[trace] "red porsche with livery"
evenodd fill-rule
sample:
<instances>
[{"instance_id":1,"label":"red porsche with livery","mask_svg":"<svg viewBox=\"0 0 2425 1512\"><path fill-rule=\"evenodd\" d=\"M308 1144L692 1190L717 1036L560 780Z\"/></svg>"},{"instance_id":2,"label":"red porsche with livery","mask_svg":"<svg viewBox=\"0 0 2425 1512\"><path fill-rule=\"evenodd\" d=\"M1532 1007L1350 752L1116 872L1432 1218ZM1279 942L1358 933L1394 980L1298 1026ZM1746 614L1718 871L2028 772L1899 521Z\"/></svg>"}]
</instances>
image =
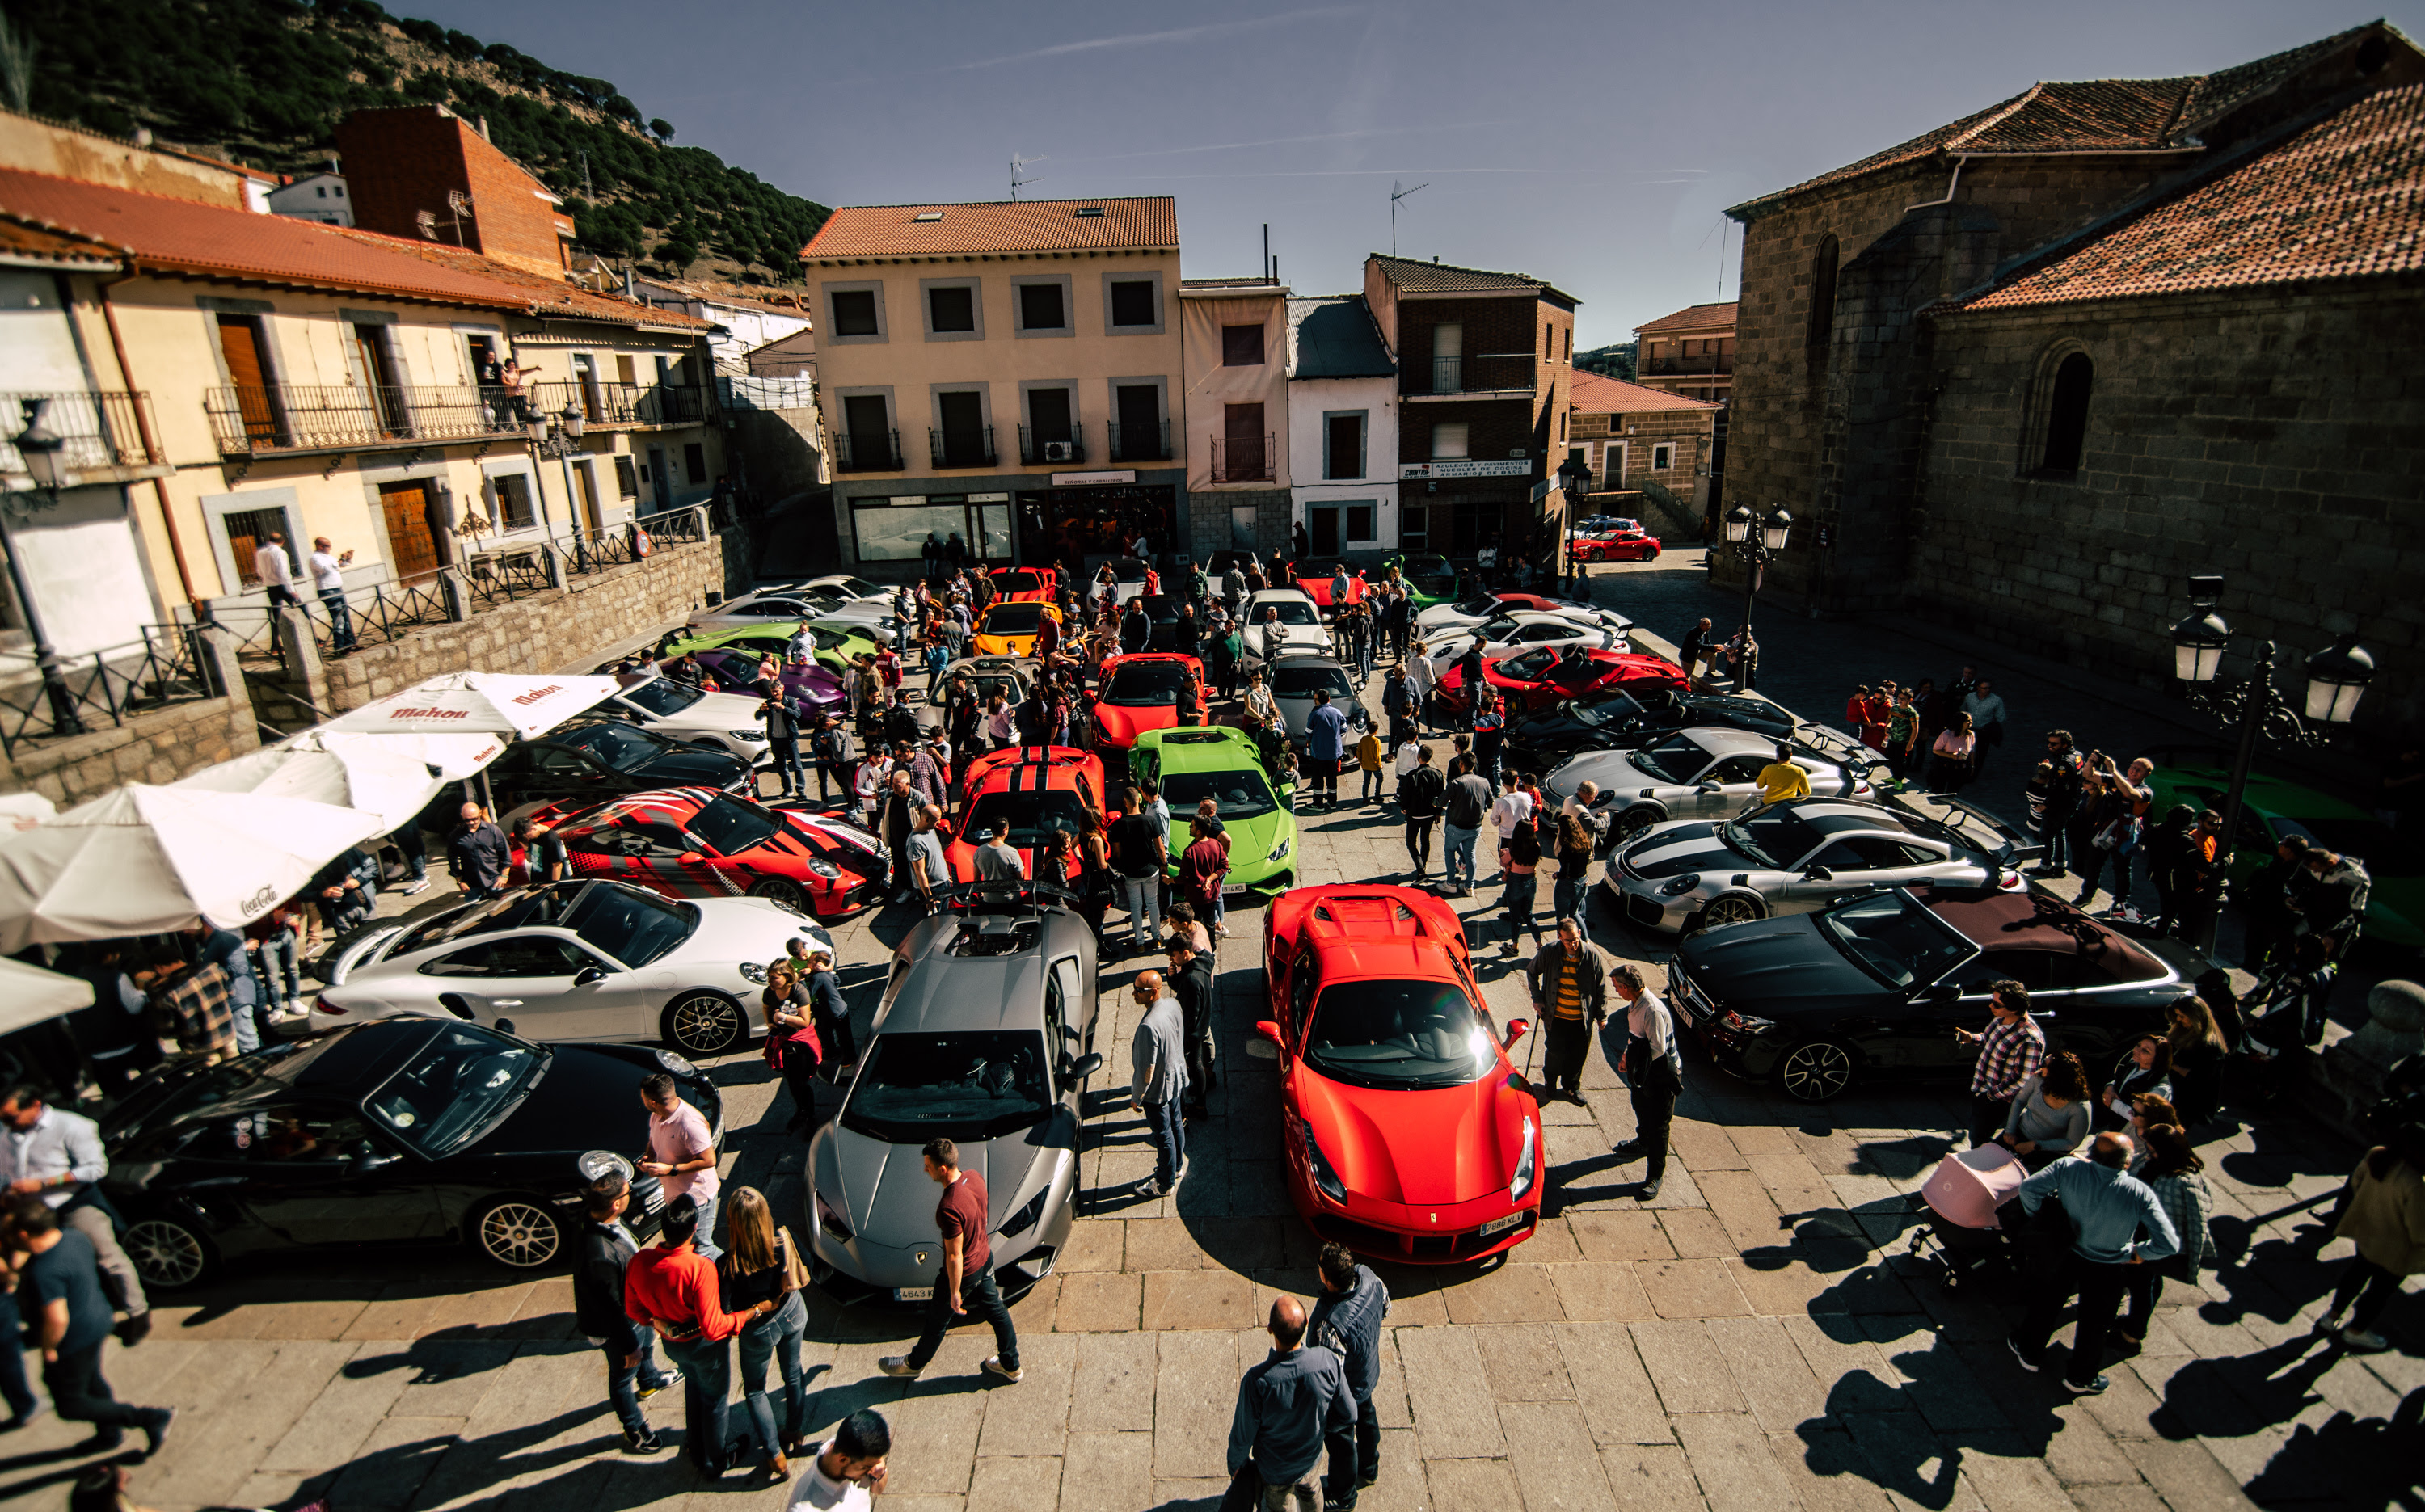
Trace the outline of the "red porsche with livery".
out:
<instances>
[{"instance_id":1,"label":"red porsche with livery","mask_svg":"<svg viewBox=\"0 0 2425 1512\"><path fill-rule=\"evenodd\" d=\"M1208 722L1208 705L1203 667L1196 657L1178 653L1148 652L1110 657L1102 663L1101 691L1093 709L1099 748L1130 749L1142 733L1186 724L1202 724Z\"/></svg>"},{"instance_id":2,"label":"red porsche with livery","mask_svg":"<svg viewBox=\"0 0 2425 1512\"><path fill-rule=\"evenodd\" d=\"M1419 1264L1466 1263L1514 1248L1538 1228L1548 1156L1538 1106L1505 1054L1529 1027L1513 1021L1503 1041L1485 1008L1459 918L1445 899L1409 887L1348 883L1297 888L1277 896L1268 912L1265 957L1271 1017L1255 1030L1277 1045L1286 1179L1296 1209L1316 1233L1370 1258Z\"/></svg>"},{"instance_id":3,"label":"red porsche with livery","mask_svg":"<svg viewBox=\"0 0 2425 1512\"><path fill-rule=\"evenodd\" d=\"M951 874L958 882L975 882L976 836L991 830L1019 851L1028 876L1034 876L1036 848L1055 829L1082 836L1088 809L1107 822L1115 816L1106 809L1104 765L1092 752L1063 746L1010 746L975 757L966 765L965 798L957 828L944 849ZM1067 875L1078 876L1075 848Z\"/></svg>"},{"instance_id":4,"label":"red porsche with livery","mask_svg":"<svg viewBox=\"0 0 2425 1512\"><path fill-rule=\"evenodd\" d=\"M1058 569L1044 567L999 567L990 573L996 601L1020 602L1024 601L1053 602L1057 598Z\"/></svg>"},{"instance_id":5,"label":"red porsche with livery","mask_svg":"<svg viewBox=\"0 0 2425 1512\"><path fill-rule=\"evenodd\" d=\"M570 875L611 878L677 897L752 896L769 899L810 916L836 917L882 899L889 863L876 835L841 820L784 804L764 804L699 787L641 791L599 804L570 802L535 809L521 817L553 825L550 837L563 842ZM519 843L513 856L516 881L534 880L529 859Z\"/></svg>"},{"instance_id":6,"label":"red porsche with livery","mask_svg":"<svg viewBox=\"0 0 2425 1512\"><path fill-rule=\"evenodd\" d=\"M1546 645L1484 664L1484 679L1497 689L1511 712L1538 712L1561 703L1608 689L1689 691L1689 680L1678 666L1648 653ZM1444 671L1436 687L1436 697L1449 708L1462 712L1470 703L1462 662Z\"/></svg>"}]
</instances>

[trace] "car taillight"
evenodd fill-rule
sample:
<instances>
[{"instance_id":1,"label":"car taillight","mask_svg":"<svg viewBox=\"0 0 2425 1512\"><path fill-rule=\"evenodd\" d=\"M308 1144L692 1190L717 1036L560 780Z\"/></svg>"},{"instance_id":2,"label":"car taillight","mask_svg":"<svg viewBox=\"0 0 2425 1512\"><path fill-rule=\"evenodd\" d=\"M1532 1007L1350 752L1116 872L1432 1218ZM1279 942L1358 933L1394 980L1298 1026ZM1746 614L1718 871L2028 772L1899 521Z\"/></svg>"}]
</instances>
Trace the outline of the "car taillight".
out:
<instances>
[{"instance_id":1,"label":"car taillight","mask_svg":"<svg viewBox=\"0 0 2425 1512\"><path fill-rule=\"evenodd\" d=\"M322 995L314 998L309 1011L328 1014L331 1016L345 1016L347 1011L344 1007L330 1003Z\"/></svg>"}]
</instances>

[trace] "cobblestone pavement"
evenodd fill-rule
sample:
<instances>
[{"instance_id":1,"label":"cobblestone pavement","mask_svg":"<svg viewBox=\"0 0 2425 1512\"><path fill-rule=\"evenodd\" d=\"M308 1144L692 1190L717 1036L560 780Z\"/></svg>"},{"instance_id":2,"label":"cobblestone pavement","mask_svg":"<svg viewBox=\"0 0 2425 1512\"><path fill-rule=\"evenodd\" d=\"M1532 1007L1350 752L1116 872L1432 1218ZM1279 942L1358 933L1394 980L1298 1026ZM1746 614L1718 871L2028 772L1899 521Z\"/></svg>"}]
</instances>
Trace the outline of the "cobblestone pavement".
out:
<instances>
[{"instance_id":1,"label":"cobblestone pavement","mask_svg":"<svg viewBox=\"0 0 2425 1512\"><path fill-rule=\"evenodd\" d=\"M1999 1342L2013 1313L1989 1298L1949 1298L1905 1249L1915 1191L1964 1118L1957 1089L1882 1090L1805 1109L1690 1061L1665 1190L1646 1208L1609 1155L1632 1121L1602 1044L1585 1079L1588 1106L1549 1107L1549 1202L1540 1233L1494 1268L1385 1268L1394 1297L1378 1393L1385 1466L1367 1508L2176 1508L2415 1505L2425 1457L2425 1308L2403 1298L2384 1327L2403 1347L2365 1359L2322 1346L2309 1332L2348 1246L2319 1246L2305 1229L2355 1157L2348 1146L2299 1122L2230 1123L2206 1148L2223 1263L2202 1290L2172 1285L2143 1351L2110 1367L2112 1393L2080 1401L2018 1368ZM808 1349L818 1430L866 1405L894 1425L891 1512L1213 1507L1225 1483L1223 1455L1237 1374L1262 1355L1259 1320L1274 1293L1313 1291L1312 1248L1283 1190L1273 1064L1244 1054L1261 992L1257 915L1240 911L1221 952L1223 1076L1174 1195L1143 1202L1122 1189L1151 1168L1142 1122L1109 1110L1087 1121L1084 1216L1057 1271L1015 1308L1028 1377L1016 1387L980 1383L989 1339L963 1328L917 1383L882 1378L874 1364L910 1334L903 1314L816 1303ZM337 1512L379 1508L777 1506L781 1492L742 1474L708 1488L672 1453L641 1462L620 1456L596 1356L573 1331L567 1279L514 1280L452 1254L281 1258L167 1301L152 1341L107 1362L122 1397L182 1409L169 1448L135 1472L135 1500L153 1508L291 1505L321 1494ZM726 1179L764 1187L782 1218L800 1222L802 1146L781 1131L792 1107L753 1055L716 1064L731 1117ZM1393 811L1345 805L1305 815L1306 883L1397 880L1405 867ZM0 1503L60 1506L79 1432L50 1418L0 1442ZM907 912L892 909L837 930L862 1030ZM1130 1027L1126 970L1105 971L1100 1044L1119 1062ZM1493 951L1482 973L1496 1015L1523 1011L1521 979ZM1595 933L1618 957L1658 960L1603 914ZM680 1426L678 1392L649 1404L661 1430Z\"/></svg>"}]
</instances>

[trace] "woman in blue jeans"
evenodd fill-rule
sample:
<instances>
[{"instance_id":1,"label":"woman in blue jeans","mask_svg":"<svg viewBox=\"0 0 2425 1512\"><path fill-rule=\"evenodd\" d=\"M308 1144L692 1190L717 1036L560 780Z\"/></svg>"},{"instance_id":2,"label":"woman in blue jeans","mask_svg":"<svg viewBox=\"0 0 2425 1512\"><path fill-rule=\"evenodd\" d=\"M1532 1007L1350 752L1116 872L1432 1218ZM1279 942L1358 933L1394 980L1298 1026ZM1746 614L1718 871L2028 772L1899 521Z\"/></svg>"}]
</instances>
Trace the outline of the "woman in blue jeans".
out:
<instances>
[{"instance_id":1,"label":"woman in blue jeans","mask_svg":"<svg viewBox=\"0 0 2425 1512\"><path fill-rule=\"evenodd\" d=\"M739 1379L745 1394L743 1420L767 1463L780 1475L787 1473L787 1461L815 1447L808 1437L808 1395L800 1358L806 1322L806 1304L791 1281L788 1235L776 1231L765 1197L754 1187L736 1187L726 1200L727 1249L717 1265L724 1310L739 1312L764 1300L775 1304L775 1312L746 1326L739 1334ZM764 1383L770 1360L780 1372L785 1400L779 1424Z\"/></svg>"}]
</instances>

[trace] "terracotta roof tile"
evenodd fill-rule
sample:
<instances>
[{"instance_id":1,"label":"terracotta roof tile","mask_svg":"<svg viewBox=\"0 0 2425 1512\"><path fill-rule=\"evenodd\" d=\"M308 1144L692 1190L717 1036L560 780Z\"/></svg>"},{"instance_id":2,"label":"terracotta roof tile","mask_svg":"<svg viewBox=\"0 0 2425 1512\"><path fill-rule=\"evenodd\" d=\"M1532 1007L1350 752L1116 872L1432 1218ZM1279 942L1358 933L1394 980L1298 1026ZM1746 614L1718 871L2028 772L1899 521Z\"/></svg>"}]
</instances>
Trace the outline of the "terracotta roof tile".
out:
<instances>
[{"instance_id":1,"label":"terracotta roof tile","mask_svg":"<svg viewBox=\"0 0 2425 1512\"><path fill-rule=\"evenodd\" d=\"M1637 334L1661 332L1677 329L1701 329L1734 326L1737 323L1738 302L1728 301L1690 307L1636 327Z\"/></svg>"},{"instance_id":2,"label":"terracotta roof tile","mask_svg":"<svg viewBox=\"0 0 2425 1512\"><path fill-rule=\"evenodd\" d=\"M914 257L998 252L1107 249L1176 251L1180 243L1174 199L1166 197L843 207L834 210L802 251L802 262L861 257ZM1100 216L1080 216L1080 208L1100 208ZM920 221L921 215L937 215L939 219Z\"/></svg>"},{"instance_id":3,"label":"terracotta roof tile","mask_svg":"<svg viewBox=\"0 0 2425 1512\"><path fill-rule=\"evenodd\" d=\"M490 278L436 265L383 247L361 245L315 223L203 204L11 168L0 168L0 214L127 249L135 263L148 270L192 273L324 288L345 289L489 308L510 308L523 301Z\"/></svg>"},{"instance_id":4,"label":"terracotta roof tile","mask_svg":"<svg viewBox=\"0 0 2425 1512\"><path fill-rule=\"evenodd\" d=\"M1404 291L1428 293L1550 289L1546 281L1524 273L1505 273L1373 254L1387 279Z\"/></svg>"},{"instance_id":5,"label":"terracotta roof tile","mask_svg":"<svg viewBox=\"0 0 2425 1512\"><path fill-rule=\"evenodd\" d=\"M498 292L536 315L598 320L665 329L690 331L705 330L711 323L682 312L647 305L614 294L602 294L555 279L491 260L471 250L431 241L411 239L354 228L329 227L329 231L369 247L487 279L499 287Z\"/></svg>"},{"instance_id":6,"label":"terracotta roof tile","mask_svg":"<svg viewBox=\"0 0 2425 1512\"><path fill-rule=\"evenodd\" d=\"M1584 413L1627 413L1682 409L1714 411L1718 405L1578 369L1571 374L1568 390L1570 410Z\"/></svg>"},{"instance_id":7,"label":"terracotta roof tile","mask_svg":"<svg viewBox=\"0 0 2425 1512\"><path fill-rule=\"evenodd\" d=\"M2369 95L2254 156L2227 165L2052 251L1987 289L1938 309L1991 310L2299 281L2405 274L2425 269L2425 85L2409 85Z\"/></svg>"},{"instance_id":8,"label":"terracotta roof tile","mask_svg":"<svg viewBox=\"0 0 2425 1512\"><path fill-rule=\"evenodd\" d=\"M120 264L120 250L86 238L63 233L58 228L29 223L0 215L0 254L21 259L37 259L67 265L88 265L95 267L115 267Z\"/></svg>"}]
</instances>

